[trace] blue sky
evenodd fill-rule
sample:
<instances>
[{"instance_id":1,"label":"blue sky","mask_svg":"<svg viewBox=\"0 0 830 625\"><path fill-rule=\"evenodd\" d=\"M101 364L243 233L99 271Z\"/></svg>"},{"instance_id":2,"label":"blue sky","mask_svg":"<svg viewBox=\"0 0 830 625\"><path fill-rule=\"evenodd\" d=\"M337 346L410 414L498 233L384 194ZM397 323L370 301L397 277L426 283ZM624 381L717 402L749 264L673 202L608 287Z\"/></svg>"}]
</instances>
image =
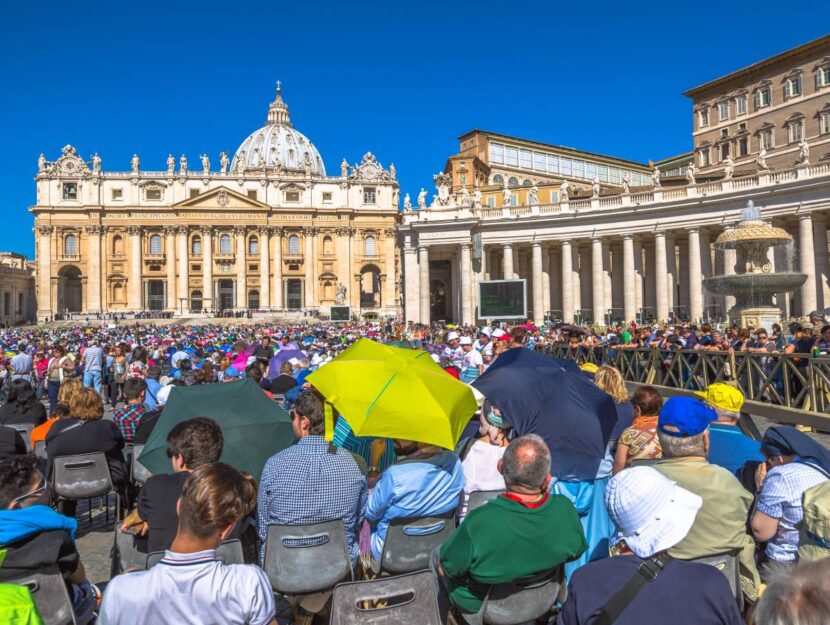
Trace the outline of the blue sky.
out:
<instances>
[{"instance_id":1,"label":"blue sky","mask_svg":"<svg viewBox=\"0 0 830 625\"><path fill-rule=\"evenodd\" d=\"M74 144L84 157L100 152L104 169L127 170L132 153L138 152L144 169L163 169L167 153L186 153L193 164L204 151L217 163L220 150L232 153L247 135L262 124L279 78L296 127L316 144L332 174L343 157L354 163L369 149L385 164L395 162L403 193L416 194L458 149L457 137L470 129L479 128L641 161L656 160L691 149L691 107L681 92L728 72L825 34L830 8L825 0L784 4L765 0L704 5L685 2L490 2L246 2L47 2L6 2L0 24L0 177L4 234L0 249L33 254L32 216L26 209L34 202L36 161L41 150L52 161L66 143Z\"/></svg>"}]
</instances>

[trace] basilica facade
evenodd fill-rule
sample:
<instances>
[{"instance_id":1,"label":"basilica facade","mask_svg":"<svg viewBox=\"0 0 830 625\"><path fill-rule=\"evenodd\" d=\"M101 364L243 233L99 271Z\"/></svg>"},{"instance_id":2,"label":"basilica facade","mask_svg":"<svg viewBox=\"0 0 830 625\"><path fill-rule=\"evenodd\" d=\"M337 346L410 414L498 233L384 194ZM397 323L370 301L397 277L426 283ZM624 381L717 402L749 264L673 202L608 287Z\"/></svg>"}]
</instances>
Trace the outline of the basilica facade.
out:
<instances>
[{"instance_id":1,"label":"basilica facade","mask_svg":"<svg viewBox=\"0 0 830 625\"><path fill-rule=\"evenodd\" d=\"M56 160L38 159L37 202L30 209L35 218L37 281L37 315L39 322L66 314L161 312L183 316L216 311L247 311L278 315L298 311L318 311L325 314L331 305L351 305L353 313L383 317L400 312L398 252L396 241L398 190L394 164L386 168L368 151L358 164L341 163L338 175L327 175L323 159L309 139L294 128L279 87L264 124L243 141L231 159L223 151L212 169L209 155L201 154L193 167L185 156L168 155L165 171L144 171L138 154L133 156L128 171L106 171L98 154L85 161L71 144L64 147Z\"/></svg>"}]
</instances>

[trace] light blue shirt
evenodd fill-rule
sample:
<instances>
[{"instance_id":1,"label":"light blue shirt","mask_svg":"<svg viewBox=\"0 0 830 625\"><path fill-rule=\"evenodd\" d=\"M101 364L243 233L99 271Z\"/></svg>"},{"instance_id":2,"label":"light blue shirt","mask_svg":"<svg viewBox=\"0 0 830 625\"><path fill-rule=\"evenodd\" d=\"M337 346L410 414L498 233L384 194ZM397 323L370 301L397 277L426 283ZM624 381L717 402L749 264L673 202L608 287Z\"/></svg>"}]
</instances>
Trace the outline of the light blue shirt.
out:
<instances>
[{"instance_id":1,"label":"light blue shirt","mask_svg":"<svg viewBox=\"0 0 830 625\"><path fill-rule=\"evenodd\" d=\"M398 518L435 516L446 513L457 508L464 484L464 476L461 463L455 452L443 451L429 457L402 461L389 467L382 475L370 495L366 508L365 517L372 525L371 548L372 556L376 561L380 561L388 527L391 520Z\"/></svg>"},{"instance_id":2,"label":"light blue shirt","mask_svg":"<svg viewBox=\"0 0 830 625\"><path fill-rule=\"evenodd\" d=\"M145 394L145 398L144 405L147 410L152 410L158 406L157 396L162 387L159 381L151 378L146 379L147 391Z\"/></svg>"},{"instance_id":3,"label":"light blue shirt","mask_svg":"<svg viewBox=\"0 0 830 625\"><path fill-rule=\"evenodd\" d=\"M760 442L745 435L738 426L725 423L711 423L710 428L710 449L708 455L708 462L723 467L736 475L742 466L748 461L757 461L762 462L764 458L760 451Z\"/></svg>"}]
</instances>

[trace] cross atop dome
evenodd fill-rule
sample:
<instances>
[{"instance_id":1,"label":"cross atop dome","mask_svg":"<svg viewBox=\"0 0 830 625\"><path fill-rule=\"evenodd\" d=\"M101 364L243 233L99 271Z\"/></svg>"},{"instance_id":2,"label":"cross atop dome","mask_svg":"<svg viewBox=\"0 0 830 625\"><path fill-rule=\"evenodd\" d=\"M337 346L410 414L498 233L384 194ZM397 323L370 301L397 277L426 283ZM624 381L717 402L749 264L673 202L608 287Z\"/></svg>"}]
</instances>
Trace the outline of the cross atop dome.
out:
<instances>
[{"instance_id":1,"label":"cross atop dome","mask_svg":"<svg viewBox=\"0 0 830 625\"><path fill-rule=\"evenodd\" d=\"M281 82L279 79L276 83L276 99L270 104L266 124L272 124L283 125L291 127L292 126L287 106L284 102L281 95Z\"/></svg>"}]
</instances>

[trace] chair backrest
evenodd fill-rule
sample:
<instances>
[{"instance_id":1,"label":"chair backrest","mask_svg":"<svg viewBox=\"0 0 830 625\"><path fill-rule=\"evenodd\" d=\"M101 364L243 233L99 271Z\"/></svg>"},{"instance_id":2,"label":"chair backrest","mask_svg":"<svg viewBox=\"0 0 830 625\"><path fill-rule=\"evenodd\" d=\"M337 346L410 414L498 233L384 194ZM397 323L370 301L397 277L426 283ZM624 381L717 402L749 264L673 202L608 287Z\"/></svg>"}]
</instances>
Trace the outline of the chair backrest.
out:
<instances>
[{"instance_id":1,"label":"chair backrest","mask_svg":"<svg viewBox=\"0 0 830 625\"><path fill-rule=\"evenodd\" d=\"M75 621L72 604L62 575L55 569L53 573L45 574L39 573L13 578L4 579L3 582L26 586L29 590L33 600L44 623L50 625L74 625Z\"/></svg>"},{"instance_id":2,"label":"chair backrest","mask_svg":"<svg viewBox=\"0 0 830 625\"><path fill-rule=\"evenodd\" d=\"M726 576L733 594L741 605L743 602L743 598L740 581L740 568L736 550L729 552L705 557L697 558L691 561L713 566L719 570Z\"/></svg>"},{"instance_id":3,"label":"chair backrest","mask_svg":"<svg viewBox=\"0 0 830 625\"><path fill-rule=\"evenodd\" d=\"M45 439L36 441L33 450L35 455L38 459L47 460L46 446Z\"/></svg>"},{"instance_id":4,"label":"chair backrest","mask_svg":"<svg viewBox=\"0 0 830 625\"><path fill-rule=\"evenodd\" d=\"M434 579L431 572L427 570L393 577L383 577L368 581L340 583L334 589L330 619L330 625L409 625L416 623L420 625L441 625L442 621L440 615Z\"/></svg>"},{"instance_id":5,"label":"chair backrest","mask_svg":"<svg viewBox=\"0 0 830 625\"><path fill-rule=\"evenodd\" d=\"M331 589L338 583L352 576L351 562L345 537L345 528L342 519L307 525L268 525L263 568L275 590L283 594L305 594Z\"/></svg>"},{"instance_id":6,"label":"chair backrest","mask_svg":"<svg viewBox=\"0 0 830 625\"><path fill-rule=\"evenodd\" d=\"M68 500L77 500L104 495L114 490L106 456L103 452L90 453L55 457L53 462L52 481L54 492L58 498Z\"/></svg>"},{"instance_id":7,"label":"chair backrest","mask_svg":"<svg viewBox=\"0 0 830 625\"><path fill-rule=\"evenodd\" d=\"M226 565L241 564L245 564L242 545L240 539L230 539L220 544L216 551L216 556L219 561ZM142 561L140 565L148 569L160 561L164 557L165 551L158 551L146 555L141 553Z\"/></svg>"},{"instance_id":8,"label":"chair backrest","mask_svg":"<svg viewBox=\"0 0 830 625\"><path fill-rule=\"evenodd\" d=\"M482 608L483 612L483 622L487 625L517 625L527 622L532 622L550 613L564 587L564 573L561 567L546 575L536 576L532 580L515 582L492 586Z\"/></svg>"},{"instance_id":9,"label":"chair backrest","mask_svg":"<svg viewBox=\"0 0 830 625\"><path fill-rule=\"evenodd\" d=\"M395 575L412 572L428 568L430 555L434 549L444 543L456 528L453 509L448 515L417 518L401 518L392 520L388 527L381 559L381 570Z\"/></svg>"},{"instance_id":10,"label":"chair backrest","mask_svg":"<svg viewBox=\"0 0 830 625\"><path fill-rule=\"evenodd\" d=\"M133 534L121 532L121 522L115 524L114 542L117 548L116 554L119 559L118 566L118 570L123 571L134 569L141 569L146 568L147 554L139 551L135 546L135 542Z\"/></svg>"},{"instance_id":11,"label":"chair backrest","mask_svg":"<svg viewBox=\"0 0 830 625\"><path fill-rule=\"evenodd\" d=\"M137 460L143 449L144 445L133 445L131 464L131 479L134 484L144 484L152 474L148 471L146 467Z\"/></svg>"},{"instance_id":12,"label":"chair backrest","mask_svg":"<svg viewBox=\"0 0 830 625\"><path fill-rule=\"evenodd\" d=\"M488 490L486 491L472 491L469 495L467 513L485 504L491 500L496 498L505 492L505 490Z\"/></svg>"},{"instance_id":13,"label":"chair backrest","mask_svg":"<svg viewBox=\"0 0 830 625\"><path fill-rule=\"evenodd\" d=\"M26 447L27 452L32 452L31 439L31 434L34 428L34 425L30 423L17 423L15 424L10 424L7 426L19 432L24 440Z\"/></svg>"}]
</instances>

